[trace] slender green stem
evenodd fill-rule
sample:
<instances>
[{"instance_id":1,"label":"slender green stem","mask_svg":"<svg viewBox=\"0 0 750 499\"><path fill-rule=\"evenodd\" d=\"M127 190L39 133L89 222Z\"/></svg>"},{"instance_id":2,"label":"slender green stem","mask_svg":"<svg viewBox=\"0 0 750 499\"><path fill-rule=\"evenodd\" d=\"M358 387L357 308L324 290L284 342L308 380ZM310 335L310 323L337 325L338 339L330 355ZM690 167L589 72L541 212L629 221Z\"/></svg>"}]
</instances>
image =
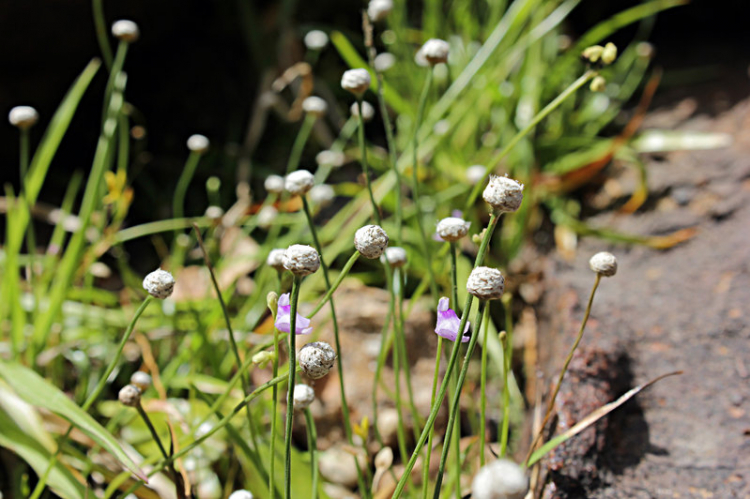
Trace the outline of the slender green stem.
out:
<instances>
[{"instance_id":1,"label":"slender green stem","mask_svg":"<svg viewBox=\"0 0 750 499\"><path fill-rule=\"evenodd\" d=\"M448 388L448 383L443 382L437 397L432 405L429 416L421 435L417 442L414 452L405 467L404 473L399 481L393 494L392 499L398 499L401 495L409 479L411 472L428 437L430 431L434 423ZM493 212L478 251L474 267L481 266L483 262L489 243L500 216ZM458 355L461 342L455 341L448 362L444 379L448 379L453 371ZM467 296L458 330L463 331L466 326L470 309L473 302L473 295L467 293Z\"/></svg>"},{"instance_id":2,"label":"slender green stem","mask_svg":"<svg viewBox=\"0 0 750 499\"><path fill-rule=\"evenodd\" d=\"M544 433L544 429L550 418L554 405L555 399L559 392L565 374L575 352L582 338L586 324L588 320L596 291L599 285L601 278L601 274L597 273L590 295L581 325L575 341L567 356L550 399L549 399L545 416L537 434L529 450L529 454L526 459L527 466L531 455Z\"/></svg>"},{"instance_id":3,"label":"slender green stem","mask_svg":"<svg viewBox=\"0 0 750 499\"><path fill-rule=\"evenodd\" d=\"M419 434L419 429L424 423L416 407L412 381L411 376L411 368L408 358L408 350L406 344L405 336L406 332L403 306L405 285L404 273L397 268L394 271L394 286L398 286L395 293L396 301L397 317L399 324L399 330L398 339L400 343L402 366L404 371L408 397L413 420L414 439L418 438Z\"/></svg>"},{"instance_id":4,"label":"slender green stem","mask_svg":"<svg viewBox=\"0 0 750 499\"><path fill-rule=\"evenodd\" d=\"M274 485L275 481L276 444L278 437L277 433L278 413L278 386L274 385L272 389L271 433L270 438L269 491L270 499L274 499L276 490ZM273 335L273 347L274 355L272 361L272 378L278 377L279 358L279 330L274 326ZM276 310L272 310L273 319L276 320ZM281 281L281 272L279 272L279 284Z\"/></svg>"},{"instance_id":5,"label":"slender green stem","mask_svg":"<svg viewBox=\"0 0 750 499\"><path fill-rule=\"evenodd\" d=\"M471 337L464 359L459 376L457 389L453 395L453 399L450 406L449 418L446 430L445 439L446 443L443 447L433 497L435 499L439 499L441 486L445 467L450 447L447 443L451 436L457 417L460 417L460 399L461 389L464 383L468 370L470 359L477 342L486 302L482 299L479 303L475 321L475 330ZM460 472L457 478L459 479L458 490L460 491ZM463 313L468 316L468 309ZM457 498L460 499L460 493ZM458 340L456 343L461 344ZM457 433L456 438L459 438Z\"/></svg>"},{"instance_id":6,"label":"slender green stem","mask_svg":"<svg viewBox=\"0 0 750 499\"><path fill-rule=\"evenodd\" d=\"M201 153L195 151L191 151L178 180L174 193L172 207L172 216L179 219L184 217L184 202L188 187L194 175L200 160Z\"/></svg>"},{"instance_id":7,"label":"slender green stem","mask_svg":"<svg viewBox=\"0 0 750 499\"><path fill-rule=\"evenodd\" d=\"M34 289L34 277L36 246L34 227L32 221L33 221L32 206L27 196L26 179L29 167L30 147L30 135L29 128L20 128L20 163L19 167L20 179L21 197L28 213L30 222L26 228L26 240L27 252L29 256L29 262L27 268L27 279L31 288ZM34 306L34 310L38 306L38 301L35 295Z\"/></svg>"},{"instance_id":8,"label":"slender green stem","mask_svg":"<svg viewBox=\"0 0 750 499\"><path fill-rule=\"evenodd\" d=\"M456 489L456 499L461 499L460 489L461 485L460 479L462 464L460 452L460 423L459 426L459 431L450 438L446 438L443 449L452 446L454 454L453 479ZM450 241L451 265L451 286L452 302L454 307L458 308L457 265L457 246L455 241ZM454 394L461 391L458 383L458 371L454 369L454 374L451 380L450 390ZM459 331L456 341L460 341L464 331ZM476 329L476 335L480 331ZM439 490L438 486L435 490ZM462 312L457 310L458 313Z\"/></svg>"},{"instance_id":9,"label":"slender green stem","mask_svg":"<svg viewBox=\"0 0 750 499\"><path fill-rule=\"evenodd\" d=\"M484 316L482 320L483 324L483 340L482 345L481 368L480 397L480 427L479 431L480 455L480 466L484 466L485 462L486 423L487 398L486 395L487 371L488 347L489 321L489 307L485 307Z\"/></svg>"},{"instance_id":10,"label":"slender green stem","mask_svg":"<svg viewBox=\"0 0 750 499\"><path fill-rule=\"evenodd\" d=\"M420 202L418 166L418 132L423 116L433 76L433 72L430 67L427 74L419 101L416 118L414 126L413 141L413 162L412 167L413 187L413 195L416 212L416 217L419 233L425 254L431 291L433 300L438 300L437 282L434 273L432 261L432 254L424 227Z\"/></svg>"},{"instance_id":11,"label":"slender green stem","mask_svg":"<svg viewBox=\"0 0 750 499\"><path fill-rule=\"evenodd\" d=\"M378 427L378 389L381 378L382 372L389 349L388 334L390 330L390 322L393 317L393 313L391 307L389 307L381 332L381 342L373 381L372 396L373 419L372 424L377 439L382 447L384 443Z\"/></svg>"},{"instance_id":12,"label":"slender green stem","mask_svg":"<svg viewBox=\"0 0 750 499\"><path fill-rule=\"evenodd\" d=\"M425 451L425 463L423 467L422 498L426 499L428 495L429 478L430 464L433 444L434 428L430 428L428 436L427 445ZM435 405L435 400L440 366L442 353L442 337L438 335L436 354L435 367L431 392L431 407Z\"/></svg>"},{"instance_id":13,"label":"slender green stem","mask_svg":"<svg viewBox=\"0 0 750 499\"><path fill-rule=\"evenodd\" d=\"M102 5L102 0L92 0L92 8L96 34L98 43L105 63L108 69L112 67L112 50L107 37L107 27Z\"/></svg>"},{"instance_id":14,"label":"slender green stem","mask_svg":"<svg viewBox=\"0 0 750 499\"><path fill-rule=\"evenodd\" d=\"M361 158L360 159L370 200L372 205L373 217L377 225L381 225L381 221L380 212L374 197L371 184L365 139L364 128L364 121L362 107L362 97L360 94L357 98L358 111L358 119L359 123L358 130L358 138Z\"/></svg>"},{"instance_id":15,"label":"slender green stem","mask_svg":"<svg viewBox=\"0 0 750 499\"><path fill-rule=\"evenodd\" d=\"M351 269L360 256L359 252L355 250L355 251L345 265L339 274L336 280L310 314L308 314L308 318L314 317L322 308L325 304L332 296L343 280L348 274Z\"/></svg>"},{"instance_id":16,"label":"slender green stem","mask_svg":"<svg viewBox=\"0 0 750 499\"><path fill-rule=\"evenodd\" d=\"M169 455L166 450L159 436L148 415L143 408L139 401L136 409L148 428L154 440L157 444L161 453L165 459L169 459Z\"/></svg>"},{"instance_id":17,"label":"slender green stem","mask_svg":"<svg viewBox=\"0 0 750 499\"><path fill-rule=\"evenodd\" d=\"M294 141L287 164L286 175L296 170L299 166L302 154L305 146L314 126L317 117L312 113L307 113L304 119L301 127Z\"/></svg>"},{"instance_id":18,"label":"slender green stem","mask_svg":"<svg viewBox=\"0 0 750 499\"><path fill-rule=\"evenodd\" d=\"M512 362L512 353L513 345L512 341L513 333L513 327L510 303L510 294L507 294L508 298L504 296L502 301L505 308L505 315L506 329L503 347L503 418L500 436L500 456L504 458L507 453L509 438L510 414L510 389L509 384Z\"/></svg>"},{"instance_id":19,"label":"slender green stem","mask_svg":"<svg viewBox=\"0 0 750 499\"><path fill-rule=\"evenodd\" d=\"M291 453L292 433L294 416L293 403L293 395L296 378L296 323L297 307L301 282L301 277L295 275L293 280L290 301L290 332L288 335L288 348L289 364L286 423L285 430L285 499L291 499L291 484L292 480L291 471Z\"/></svg>"},{"instance_id":20,"label":"slender green stem","mask_svg":"<svg viewBox=\"0 0 750 499\"><path fill-rule=\"evenodd\" d=\"M109 106L111 102L116 80L122 71L129 46L129 43L121 40L118 44L116 53L112 64L110 68L110 75L105 90L105 96L102 114L102 123L104 123L110 112Z\"/></svg>"},{"instance_id":21,"label":"slender green stem","mask_svg":"<svg viewBox=\"0 0 750 499\"><path fill-rule=\"evenodd\" d=\"M318 495L318 489L319 473L318 466L317 443L317 432L315 423L309 408L306 408L304 412L306 421L308 442L308 446L310 454L312 478L312 488L311 499L317 499Z\"/></svg>"}]
</instances>

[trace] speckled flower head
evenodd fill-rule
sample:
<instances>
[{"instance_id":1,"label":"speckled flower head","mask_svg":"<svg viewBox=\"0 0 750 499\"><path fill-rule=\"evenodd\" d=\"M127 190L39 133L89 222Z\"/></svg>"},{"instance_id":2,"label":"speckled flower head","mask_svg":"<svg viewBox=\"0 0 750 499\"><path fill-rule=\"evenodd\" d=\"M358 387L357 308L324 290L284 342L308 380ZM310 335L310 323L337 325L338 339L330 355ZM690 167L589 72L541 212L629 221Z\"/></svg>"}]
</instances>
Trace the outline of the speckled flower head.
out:
<instances>
[{"instance_id":1,"label":"speckled flower head","mask_svg":"<svg viewBox=\"0 0 750 499\"><path fill-rule=\"evenodd\" d=\"M483 193L484 200L496 211L500 213L505 212L513 212L517 211L521 204L523 197L523 190L524 186L518 182L505 176L499 176L491 175L488 184Z\"/></svg>"},{"instance_id":2,"label":"speckled flower head","mask_svg":"<svg viewBox=\"0 0 750 499\"><path fill-rule=\"evenodd\" d=\"M308 385L304 384L296 384L294 388L293 397L293 405L295 410L303 410L308 408L312 403L315 399L315 394L313 388Z\"/></svg>"},{"instance_id":3,"label":"speckled flower head","mask_svg":"<svg viewBox=\"0 0 750 499\"><path fill-rule=\"evenodd\" d=\"M156 298L164 299L170 296L174 290L175 281L172 275L168 272L161 269L157 269L146 276L143 281L143 287L150 295Z\"/></svg>"},{"instance_id":4,"label":"speckled flower head","mask_svg":"<svg viewBox=\"0 0 750 499\"><path fill-rule=\"evenodd\" d=\"M399 267L403 267L407 262L407 251L403 248L393 246L395 247L387 247L384 252L380 257L381 262L385 263L386 259L390 266L395 268Z\"/></svg>"},{"instance_id":5,"label":"speckled flower head","mask_svg":"<svg viewBox=\"0 0 750 499\"><path fill-rule=\"evenodd\" d=\"M118 395L118 400L124 405L130 407L136 407L140 402L141 394L141 390L137 387L131 384L129 384L121 389Z\"/></svg>"},{"instance_id":6,"label":"speckled flower head","mask_svg":"<svg viewBox=\"0 0 750 499\"><path fill-rule=\"evenodd\" d=\"M298 353L298 358L299 364L305 374L311 379L318 379L324 377L334 365L337 357L336 353L328 343L322 342L313 342L303 346Z\"/></svg>"},{"instance_id":7,"label":"speckled flower head","mask_svg":"<svg viewBox=\"0 0 750 499\"><path fill-rule=\"evenodd\" d=\"M314 176L309 171L303 170L298 170L287 175L285 179L285 189L293 195L303 195L310 191L314 185Z\"/></svg>"},{"instance_id":8,"label":"speckled flower head","mask_svg":"<svg viewBox=\"0 0 750 499\"><path fill-rule=\"evenodd\" d=\"M468 233L471 223L457 217L447 217L438 222L436 231L438 235L442 240L451 242L456 241L466 236Z\"/></svg>"},{"instance_id":9,"label":"speckled flower head","mask_svg":"<svg viewBox=\"0 0 750 499\"><path fill-rule=\"evenodd\" d=\"M455 311L450 308L449 297L442 297L439 301L437 312L437 320L435 329L435 333L444 338L450 341L456 341L460 324L460 320ZM469 331L470 324L468 320L461 336L461 342L468 342L471 337L465 334Z\"/></svg>"},{"instance_id":10,"label":"speckled flower head","mask_svg":"<svg viewBox=\"0 0 750 499\"><path fill-rule=\"evenodd\" d=\"M384 52L377 55L374 60L374 66L377 72L384 72L388 70L395 65L397 61L396 56L388 52Z\"/></svg>"},{"instance_id":11,"label":"speckled flower head","mask_svg":"<svg viewBox=\"0 0 750 499\"><path fill-rule=\"evenodd\" d=\"M254 497L252 493L246 490L242 489L243 490L238 490L233 492L229 497L228 499L254 499Z\"/></svg>"},{"instance_id":12,"label":"speckled flower head","mask_svg":"<svg viewBox=\"0 0 750 499\"><path fill-rule=\"evenodd\" d=\"M615 275L617 271L617 260L615 256L608 252L599 252L591 257L589 261L590 268L595 272L603 276L610 277Z\"/></svg>"},{"instance_id":13,"label":"speckled flower head","mask_svg":"<svg viewBox=\"0 0 750 499\"><path fill-rule=\"evenodd\" d=\"M288 333L291 331L291 313L290 294L286 293L278 297L276 319L274 325L280 331ZM297 313L295 323L295 334L300 335L306 335L312 333L313 329L310 319L304 317Z\"/></svg>"},{"instance_id":14,"label":"speckled flower head","mask_svg":"<svg viewBox=\"0 0 750 499\"><path fill-rule=\"evenodd\" d=\"M486 169L484 165L471 165L466 171L466 177L467 181L473 185L481 182L484 178Z\"/></svg>"},{"instance_id":15,"label":"speckled flower head","mask_svg":"<svg viewBox=\"0 0 750 499\"><path fill-rule=\"evenodd\" d=\"M434 65L447 62L449 51L449 45L445 40L437 39L430 39L422 46L421 50L422 54L429 64Z\"/></svg>"},{"instance_id":16,"label":"speckled flower head","mask_svg":"<svg viewBox=\"0 0 750 499\"><path fill-rule=\"evenodd\" d=\"M309 197L312 202L321 206L327 206L333 201L335 197L335 193L334 188L327 184L320 184L316 185L310 190Z\"/></svg>"},{"instance_id":17,"label":"speckled flower head","mask_svg":"<svg viewBox=\"0 0 750 499\"><path fill-rule=\"evenodd\" d=\"M304 39L304 43L306 47L310 50L315 50L319 51L326 47L329 41L328 35L324 32L320 30L311 30L305 35Z\"/></svg>"},{"instance_id":18,"label":"speckled flower head","mask_svg":"<svg viewBox=\"0 0 750 499\"><path fill-rule=\"evenodd\" d=\"M272 249L267 258L266 264L271 267L278 271L284 271L284 261L285 249Z\"/></svg>"},{"instance_id":19,"label":"speckled flower head","mask_svg":"<svg viewBox=\"0 0 750 499\"><path fill-rule=\"evenodd\" d=\"M152 377L148 373L141 371L137 371L130 377L130 383L135 386L142 391L147 390L151 385L152 381Z\"/></svg>"},{"instance_id":20,"label":"speckled flower head","mask_svg":"<svg viewBox=\"0 0 750 499\"><path fill-rule=\"evenodd\" d=\"M387 17L393 8L393 0L370 0L367 10L368 17L374 22L377 22Z\"/></svg>"},{"instance_id":21,"label":"speckled flower head","mask_svg":"<svg viewBox=\"0 0 750 499\"><path fill-rule=\"evenodd\" d=\"M355 248L366 258L371 259L379 258L383 253L388 245L389 239L385 231L380 226L374 225L367 225L356 231L354 239Z\"/></svg>"},{"instance_id":22,"label":"speckled flower head","mask_svg":"<svg viewBox=\"0 0 750 499\"><path fill-rule=\"evenodd\" d=\"M497 269L486 267L478 267L473 269L467 281L466 287L468 292L481 300L496 300L502 297L504 290L504 278L501 272Z\"/></svg>"},{"instance_id":23,"label":"speckled flower head","mask_svg":"<svg viewBox=\"0 0 750 499\"><path fill-rule=\"evenodd\" d=\"M272 174L267 177L264 182L264 187L267 192L279 194L279 193L283 192L285 183L284 178L278 175L274 175Z\"/></svg>"},{"instance_id":24,"label":"speckled flower head","mask_svg":"<svg viewBox=\"0 0 750 499\"><path fill-rule=\"evenodd\" d=\"M507 459L499 459L489 463L480 469L475 476L472 482L472 499L523 499L528 491L528 480L522 468L514 462Z\"/></svg>"},{"instance_id":25,"label":"speckled flower head","mask_svg":"<svg viewBox=\"0 0 750 499\"><path fill-rule=\"evenodd\" d=\"M360 68L355 68L357 69L346 70L342 76L341 84L342 88L358 96L362 95L369 87L371 82L371 78L369 73L366 69Z\"/></svg>"},{"instance_id":26,"label":"speckled flower head","mask_svg":"<svg viewBox=\"0 0 750 499\"><path fill-rule=\"evenodd\" d=\"M325 100L317 96L310 96L303 100L302 107L305 112L315 116L320 117L324 116L327 111L328 106Z\"/></svg>"},{"instance_id":27,"label":"speckled flower head","mask_svg":"<svg viewBox=\"0 0 750 499\"><path fill-rule=\"evenodd\" d=\"M372 120L375 114L375 108L369 103L363 100L362 105L362 117L365 122ZM350 110L352 116L359 117L359 110L358 103L356 102L351 105Z\"/></svg>"},{"instance_id":28,"label":"speckled flower head","mask_svg":"<svg viewBox=\"0 0 750 499\"><path fill-rule=\"evenodd\" d=\"M323 150L316 155L316 162L319 166L328 165L336 168L341 167L344 163L346 158L343 152L339 151Z\"/></svg>"},{"instance_id":29,"label":"speckled flower head","mask_svg":"<svg viewBox=\"0 0 750 499\"><path fill-rule=\"evenodd\" d=\"M20 129L27 129L33 126L38 120L38 113L32 106L15 106L10 111L8 117L10 124Z\"/></svg>"},{"instance_id":30,"label":"speckled flower head","mask_svg":"<svg viewBox=\"0 0 750 499\"><path fill-rule=\"evenodd\" d=\"M291 245L285 250L283 264L285 268L297 276L305 276L316 272L320 266L320 260L319 255L315 249L307 245Z\"/></svg>"},{"instance_id":31,"label":"speckled flower head","mask_svg":"<svg viewBox=\"0 0 750 499\"><path fill-rule=\"evenodd\" d=\"M140 35L138 26L135 22L128 20L117 20L111 27L112 35L122 41L130 43L137 41Z\"/></svg>"},{"instance_id":32,"label":"speckled flower head","mask_svg":"<svg viewBox=\"0 0 750 499\"><path fill-rule=\"evenodd\" d=\"M189 137L187 141L187 146L190 151L202 154L208 150L210 143L209 139L203 135L198 134L194 134Z\"/></svg>"}]
</instances>

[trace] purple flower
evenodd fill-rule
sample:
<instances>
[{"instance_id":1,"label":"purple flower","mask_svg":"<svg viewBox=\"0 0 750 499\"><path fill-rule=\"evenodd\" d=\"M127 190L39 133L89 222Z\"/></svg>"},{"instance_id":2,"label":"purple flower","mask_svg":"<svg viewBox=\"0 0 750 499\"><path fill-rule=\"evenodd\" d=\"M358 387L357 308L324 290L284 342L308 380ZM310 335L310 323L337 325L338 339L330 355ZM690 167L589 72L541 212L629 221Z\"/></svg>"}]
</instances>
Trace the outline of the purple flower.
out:
<instances>
[{"instance_id":1,"label":"purple flower","mask_svg":"<svg viewBox=\"0 0 750 499\"><path fill-rule=\"evenodd\" d=\"M290 294L286 293L280 296L278 300L277 316L276 317L275 325L278 330L284 332L289 333L291 329L291 315ZM310 319L304 317L297 313L295 326L297 335L306 335L311 333L313 329L310 325Z\"/></svg>"},{"instance_id":2,"label":"purple flower","mask_svg":"<svg viewBox=\"0 0 750 499\"><path fill-rule=\"evenodd\" d=\"M460 324L460 320L455 311L449 308L449 298L443 296L439 301L437 312L437 321L435 333L444 338L451 341L456 341ZM469 341L470 337L466 335L470 325L468 321L467 322L461 340L463 342Z\"/></svg>"}]
</instances>

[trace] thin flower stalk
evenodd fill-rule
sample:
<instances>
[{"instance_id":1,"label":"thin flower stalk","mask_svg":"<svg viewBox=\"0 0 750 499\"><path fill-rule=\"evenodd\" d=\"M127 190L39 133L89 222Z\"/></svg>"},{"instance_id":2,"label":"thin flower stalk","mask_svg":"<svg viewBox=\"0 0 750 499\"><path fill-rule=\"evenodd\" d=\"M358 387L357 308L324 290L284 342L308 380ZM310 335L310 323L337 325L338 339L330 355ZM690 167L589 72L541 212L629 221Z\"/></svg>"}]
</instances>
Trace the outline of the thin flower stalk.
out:
<instances>
[{"instance_id":1,"label":"thin flower stalk","mask_svg":"<svg viewBox=\"0 0 750 499\"><path fill-rule=\"evenodd\" d=\"M333 294L347 275L360 256L359 252L355 250L339 274L336 280L313 310L313 311L308 314L308 318L314 317L331 298Z\"/></svg>"},{"instance_id":2,"label":"thin flower stalk","mask_svg":"<svg viewBox=\"0 0 750 499\"><path fill-rule=\"evenodd\" d=\"M358 120L359 124L358 129L358 138L361 158L360 159L370 200L372 205L373 215L376 225L382 225L379 208L374 197L370 177L364 131L364 122L362 106L362 97L360 94L357 98L358 111Z\"/></svg>"},{"instance_id":3,"label":"thin flower stalk","mask_svg":"<svg viewBox=\"0 0 750 499\"><path fill-rule=\"evenodd\" d=\"M502 299L505 310L505 318L506 326L505 337L503 341L503 414L502 426L500 436L500 456L504 458L507 454L509 436L510 414L510 388L509 383L512 361L512 350L513 324L510 304L510 294L507 298Z\"/></svg>"},{"instance_id":4,"label":"thin flower stalk","mask_svg":"<svg viewBox=\"0 0 750 499\"><path fill-rule=\"evenodd\" d=\"M403 308L405 284L404 273L398 268L393 268L394 278L393 282L395 289L396 306L398 323L399 327L397 336L399 343L400 351L400 355L405 376L408 398L413 420L414 439L418 438L419 434L419 429L423 423L423 419L420 415L416 407L412 381L411 378L411 367L408 360L407 349L405 338L405 317Z\"/></svg>"},{"instance_id":5,"label":"thin flower stalk","mask_svg":"<svg viewBox=\"0 0 750 499\"><path fill-rule=\"evenodd\" d=\"M460 499L461 495L460 491L461 483L460 479L462 464L460 452L460 432L451 437L449 433L446 433L444 447L446 449L452 446L454 453L454 464L452 472L456 488L456 497ZM451 265L451 290L454 306L458 306L457 267L457 246L455 241L450 241ZM458 371L454 369L454 374L451 379L450 386L451 393L455 395L460 393L461 389L458 382ZM477 323L475 334L471 336L476 336L479 332L479 326ZM439 483L434 490L440 490ZM462 334L463 330L458 332ZM459 340L457 336L456 343Z\"/></svg>"},{"instance_id":6,"label":"thin flower stalk","mask_svg":"<svg viewBox=\"0 0 750 499\"><path fill-rule=\"evenodd\" d=\"M285 441L284 447L285 461L285 480L284 499L291 499L291 484L292 480L291 471L291 452L293 421L294 417L293 404L293 396L296 379L296 368L297 364L296 353L296 322L299 294L302 277L295 275L293 279L290 302L291 307L290 332L287 336L288 340L289 370L288 375L287 398L287 409L285 431L284 437Z\"/></svg>"},{"instance_id":7,"label":"thin flower stalk","mask_svg":"<svg viewBox=\"0 0 750 499\"><path fill-rule=\"evenodd\" d=\"M191 151L179 178L175 189L172 206L172 214L174 218L184 218L184 202L188 187L194 175L202 155L201 153L195 151Z\"/></svg>"},{"instance_id":8,"label":"thin flower stalk","mask_svg":"<svg viewBox=\"0 0 750 499\"><path fill-rule=\"evenodd\" d=\"M484 466L485 462L486 427L487 398L486 393L487 375L489 327L489 307L485 307L484 314L482 321L482 343L481 366L480 395L480 417L479 436L480 466Z\"/></svg>"},{"instance_id":9,"label":"thin flower stalk","mask_svg":"<svg viewBox=\"0 0 750 499\"><path fill-rule=\"evenodd\" d=\"M317 445L317 432L315 423L309 408L305 408L304 413L306 422L308 443L308 447L310 455L310 461L312 477L312 486L311 499L317 499L318 495L318 485L319 477Z\"/></svg>"},{"instance_id":10,"label":"thin flower stalk","mask_svg":"<svg viewBox=\"0 0 750 499\"><path fill-rule=\"evenodd\" d=\"M317 118L316 114L310 113L306 113L301 127L294 141L287 164L286 174L289 174L297 170L301 159L302 153L311 133Z\"/></svg>"},{"instance_id":11,"label":"thin flower stalk","mask_svg":"<svg viewBox=\"0 0 750 499\"><path fill-rule=\"evenodd\" d=\"M389 306L383 325L381 332L381 340L379 352L377 360L375 373L373 381L372 396L373 421L372 424L378 442L382 447L384 443L378 427L378 389L380 384L382 372L388 353L390 350L392 342L391 336L389 334L390 330L390 323L393 317L393 309Z\"/></svg>"},{"instance_id":12,"label":"thin flower stalk","mask_svg":"<svg viewBox=\"0 0 750 499\"><path fill-rule=\"evenodd\" d=\"M276 443L278 439L278 385L273 385L272 390L271 432L270 439L270 455L268 484L269 488L270 499L274 499L276 490L274 485L275 477L276 447ZM279 359L279 333L278 328L273 327L273 353L272 366L272 378L278 377ZM277 310L276 307L271 307L271 312L275 324ZM281 280L281 275L279 275L279 285Z\"/></svg>"},{"instance_id":13,"label":"thin flower stalk","mask_svg":"<svg viewBox=\"0 0 750 499\"><path fill-rule=\"evenodd\" d=\"M28 212L29 220L33 220L32 213L32 206L28 199L26 191L26 177L29 169L30 143L30 131L28 127L23 127L19 129L20 162L19 167L21 194L25 208ZM27 266L26 275L30 285L33 290L33 285L35 264L36 242L33 224L29 223L26 229L26 243L29 262ZM35 313L39 297L35 295L34 305Z\"/></svg>"},{"instance_id":14,"label":"thin flower stalk","mask_svg":"<svg viewBox=\"0 0 750 499\"><path fill-rule=\"evenodd\" d=\"M434 428L430 428L428 436L427 443L425 450L425 463L423 467L422 490L422 498L426 499L428 495L430 464L433 445ZM443 338L439 335L436 352L435 367L431 392L431 407L435 406L435 401L439 374L442 352L442 344Z\"/></svg>"},{"instance_id":15,"label":"thin flower stalk","mask_svg":"<svg viewBox=\"0 0 750 499\"><path fill-rule=\"evenodd\" d=\"M135 408L145 423L165 460L169 459L169 455L166 450L151 420L139 401ZM176 471L171 461L168 467L169 474L174 482L176 492L179 499L184 499L185 497L184 488L181 483L180 476Z\"/></svg>"}]
</instances>

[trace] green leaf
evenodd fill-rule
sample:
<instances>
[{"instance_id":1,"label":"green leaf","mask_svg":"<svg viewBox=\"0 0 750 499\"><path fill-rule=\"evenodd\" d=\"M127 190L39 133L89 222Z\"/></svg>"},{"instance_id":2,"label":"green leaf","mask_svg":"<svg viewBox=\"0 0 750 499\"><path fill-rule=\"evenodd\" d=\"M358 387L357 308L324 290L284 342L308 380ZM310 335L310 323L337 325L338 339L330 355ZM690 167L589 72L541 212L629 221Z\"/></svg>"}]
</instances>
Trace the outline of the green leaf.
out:
<instances>
[{"instance_id":1,"label":"green leaf","mask_svg":"<svg viewBox=\"0 0 750 499\"><path fill-rule=\"evenodd\" d=\"M146 480L145 474L127 455L113 436L103 427L72 401L61 391L49 383L34 371L22 365L15 363L0 362L0 375L14 390L21 398L31 405L44 408L68 420L96 442L96 443L116 457L123 465L141 479Z\"/></svg>"}]
</instances>

